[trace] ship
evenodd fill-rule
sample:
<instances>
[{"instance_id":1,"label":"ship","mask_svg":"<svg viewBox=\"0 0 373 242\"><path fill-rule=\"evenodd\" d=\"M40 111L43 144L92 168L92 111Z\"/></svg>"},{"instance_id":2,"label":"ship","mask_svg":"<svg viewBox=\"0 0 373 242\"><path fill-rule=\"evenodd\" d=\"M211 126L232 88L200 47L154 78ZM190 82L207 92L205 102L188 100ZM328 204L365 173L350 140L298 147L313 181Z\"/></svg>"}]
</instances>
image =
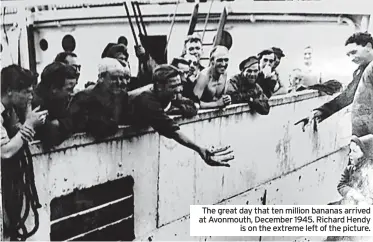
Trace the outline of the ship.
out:
<instances>
[{"instance_id":1,"label":"ship","mask_svg":"<svg viewBox=\"0 0 373 242\"><path fill-rule=\"evenodd\" d=\"M266 116L252 114L247 104L230 105L223 110L210 109L201 111L193 118L172 117L190 137L206 145L230 144L236 153L230 168L208 168L197 154L160 135L150 128L140 130L130 126L121 126L117 134L99 141L82 133L76 134L50 151L44 151L38 140L28 144L32 154L36 186L42 207L38 211L38 230L27 241L83 240L88 241L164 241L169 240L202 241L225 240L264 241L299 241L299 238L287 236L190 237L190 205L325 205L340 198L336 186L347 163L348 145L351 134L350 107L345 108L318 125L317 131L310 129L304 131L294 122L309 115L310 111L334 97L317 91L307 90L289 94L273 96L270 100L271 112ZM204 56L216 44L217 36L227 35L230 40L229 76L239 72L238 65L245 58L271 46L281 47L286 55L279 68L282 79L287 80L292 69L302 64L304 46L313 46L317 61L327 77L339 80L346 84L351 81L354 68L346 58L343 49L346 38L356 31L373 31L373 18L369 1L335 1L331 0L309 1L259 1L239 0L231 1L139 0L134 5L132 1L101 0L57 1L29 1L2 1L1 23L1 65L16 63L39 73L52 61L57 53L66 50L77 52L82 66L78 89L83 89L85 82L97 80L97 66L102 51L109 42L116 42L121 35L128 39L131 69L133 76L137 72L138 62L133 48L141 31L148 36L157 36L163 40L165 62L182 53L184 40L189 33L199 31L204 37ZM34 218L31 214L26 223L31 229L34 225Z\"/></svg>"}]
</instances>

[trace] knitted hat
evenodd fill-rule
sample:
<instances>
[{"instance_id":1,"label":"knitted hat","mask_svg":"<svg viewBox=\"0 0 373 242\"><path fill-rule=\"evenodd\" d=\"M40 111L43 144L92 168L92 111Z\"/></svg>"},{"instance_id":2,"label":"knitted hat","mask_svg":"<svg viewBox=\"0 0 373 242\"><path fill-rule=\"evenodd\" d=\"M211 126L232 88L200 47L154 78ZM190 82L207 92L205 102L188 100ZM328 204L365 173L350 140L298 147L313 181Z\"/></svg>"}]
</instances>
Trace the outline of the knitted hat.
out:
<instances>
[{"instance_id":1,"label":"knitted hat","mask_svg":"<svg viewBox=\"0 0 373 242\"><path fill-rule=\"evenodd\" d=\"M99 75L103 73L108 72L121 71L125 73L127 72L126 68L121 65L119 61L113 58L105 58L101 59L98 65L98 73Z\"/></svg>"},{"instance_id":2,"label":"knitted hat","mask_svg":"<svg viewBox=\"0 0 373 242\"><path fill-rule=\"evenodd\" d=\"M239 70L242 71L254 64L258 63L258 61L257 57L253 56L251 56L241 62L239 66Z\"/></svg>"}]
</instances>

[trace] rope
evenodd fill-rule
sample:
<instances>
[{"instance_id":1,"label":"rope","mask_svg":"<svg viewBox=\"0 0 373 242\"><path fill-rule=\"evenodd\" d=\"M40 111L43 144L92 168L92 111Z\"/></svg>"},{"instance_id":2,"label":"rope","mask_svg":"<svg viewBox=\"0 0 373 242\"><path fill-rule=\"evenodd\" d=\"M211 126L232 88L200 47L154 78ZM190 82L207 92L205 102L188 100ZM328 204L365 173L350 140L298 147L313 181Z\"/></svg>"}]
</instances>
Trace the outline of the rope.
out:
<instances>
[{"instance_id":1,"label":"rope","mask_svg":"<svg viewBox=\"0 0 373 242\"><path fill-rule=\"evenodd\" d=\"M34 176L33 163L32 156L27 144L23 145L24 152L24 156L20 157L19 163L18 170L14 172L18 175L12 181L11 190L12 198L9 205L7 213L9 217L10 225L9 230L10 239L17 241L24 241L28 238L35 234L39 227L39 215L37 209L41 207L38 196L35 184ZM28 231L25 223L30 214L30 211L32 211L34 215L34 227L29 231ZM22 215L23 209L24 211Z\"/></svg>"}]
</instances>

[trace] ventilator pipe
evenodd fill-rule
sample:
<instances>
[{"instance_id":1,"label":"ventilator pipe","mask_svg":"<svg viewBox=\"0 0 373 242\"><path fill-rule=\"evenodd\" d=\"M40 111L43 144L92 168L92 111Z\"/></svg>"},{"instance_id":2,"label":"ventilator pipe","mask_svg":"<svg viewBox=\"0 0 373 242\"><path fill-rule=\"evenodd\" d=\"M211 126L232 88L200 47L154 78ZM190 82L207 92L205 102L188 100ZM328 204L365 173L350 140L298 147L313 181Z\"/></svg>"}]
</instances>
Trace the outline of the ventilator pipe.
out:
<instances>
[{"instance_id":1,"label":"ventilator pipe","mask_svg":"<svg viewBox=\"0 0 373 242\"><path fill-rule=\"evenodd\" d=\"M360 31L365 32L363 31L368 31L369 27L369 22L371 17L366 15L364 16L362 16L362 18L360 26Z\"/></svg>"},{"instance_id":2,"label":"ventilator pipe","mask_svg":"<svg viewBox=\"0 0 373 242\"><path fill-rule=\"evenodd\" d=\"M340 24L345 23L349 25L349 26L354 28L355 30L357 27L354 21L349 18L340 16L338 16L338 18L337 22Z\"/></svg>"}]
</instances>

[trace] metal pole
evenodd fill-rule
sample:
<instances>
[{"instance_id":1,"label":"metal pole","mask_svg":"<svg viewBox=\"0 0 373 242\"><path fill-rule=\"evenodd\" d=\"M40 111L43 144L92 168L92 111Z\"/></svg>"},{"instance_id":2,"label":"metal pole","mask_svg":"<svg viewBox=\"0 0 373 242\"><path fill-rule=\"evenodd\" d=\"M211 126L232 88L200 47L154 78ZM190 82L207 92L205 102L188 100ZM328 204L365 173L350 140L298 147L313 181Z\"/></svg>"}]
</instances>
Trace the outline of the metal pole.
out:
<instances>
[{"instance_id":1,"label":"metal pole","mask_svg":"<svg viewBox=\"0 0 373 242\"><path fill-rule=\"evenodd\" d=\"M164 53L168 52L167 51L167 48L169 43L173 28L175 21L177 10L179 5L179 1L176 6L174 14L171 25L168 37L166 44L165 50Z\"/></svg>"},{"instance_id":2,"label":"metal pole","mask_svg":"<svg viewBox=\"0 0 373 242\"><path fill-rule=\"evenodd\" d=\"M132 7L134 14L137 26L138 27L139 35L143 35L140 25L137 13L135 6L135 3L133 2L131 2Z\"/></svg>"},{"instance_id":3,"label":"metal pole","mask_svg":"<svg viewBox=\"0 0 373 242\"><path fill-rule=\"evenodd\" d=\"M147 36L147 33L145 25L143 19L141 10L139 4L140 3L136 1L135 4L136 2L136 6L138 11L140 22L143 28L144 35Z\"/></svg>"},{"instance_id":4,"label":"metal pole","mask_svg":"<svg viewBox=\"0 0 373 242\"><path fill-rule=\"evenodd\" d=\"M129 13L128 7L125 1L124 4L124 5L127 15L130 26L133 36L136 46L138 45L138 43L137 36L136 36L134 28L132 22L131 17Z\"/></svg>"},{"instance_id":5,"label":"metal pole","mask_svg":"<svg viewBox=\"0 0 373 242\"><path fill-rule=\"evenodd\" d=\"M212 5L214 1L215 0L211 0L211 1L208 13L207 14L205 21L205 23L202 36L202 44L203 42L203 41L205 33L206 28L208 23L209 17L211 11Z\"/></svg>"}]
</instances>

